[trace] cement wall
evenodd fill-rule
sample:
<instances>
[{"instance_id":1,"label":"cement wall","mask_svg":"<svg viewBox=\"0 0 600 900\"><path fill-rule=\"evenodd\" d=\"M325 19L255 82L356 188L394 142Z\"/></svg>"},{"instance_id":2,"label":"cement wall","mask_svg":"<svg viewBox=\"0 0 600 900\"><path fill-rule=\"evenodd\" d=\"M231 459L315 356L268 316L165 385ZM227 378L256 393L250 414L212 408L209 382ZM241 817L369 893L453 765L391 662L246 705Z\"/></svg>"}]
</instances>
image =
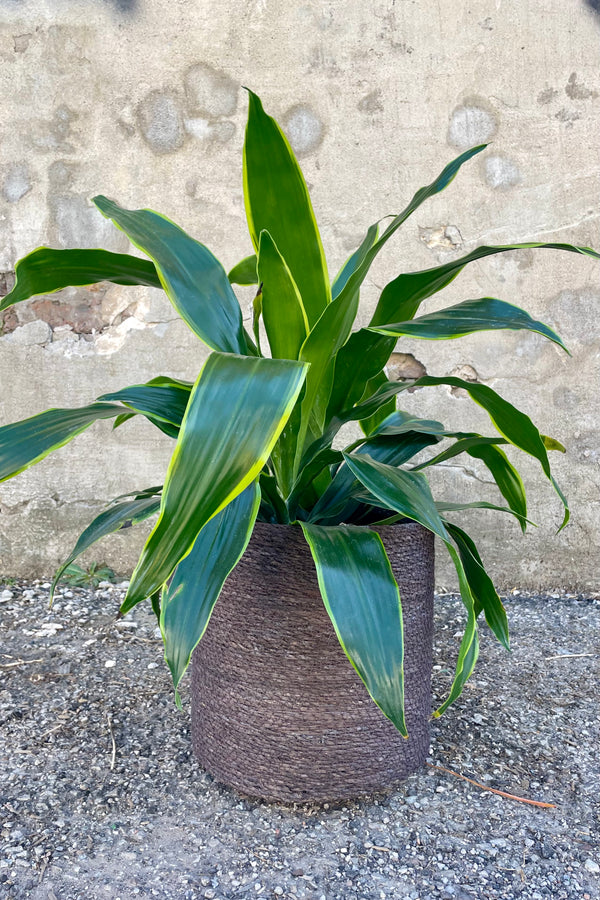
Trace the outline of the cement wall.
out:
<instances>
[{"instance_id":1,"label":"cement wall","mask_svg":"<svg viewBox=\"0 0 600 900\"><path fill-rule=\"evenodd\" d=\"M600 15L597 2L457 0L453 2L283 2L279 0L232 0L228 3L133 0L0 0L0 293L7 292L15 260L37 246L127 248L127 241L89 205L88 198L99 191L127 206L150 206L163 212L211 247L227 268L251 251L243 216L241 157L246 104L242 83L254 88L285 128L303 163L333 274L373 220L397 210L457 152L479 141L493 140L489 150L470 164L446 192L420 208L382 255L363 290L364 319L380 288L400 271L430 267L483 243L559 240L600 247ZM466 530L481 535L481 552L500 585L597 587L600 534L600 284L598 263L569 254L522 251L476 262L427 307L490 295L522 305L557 329L573 351L572 359L534 334L477 335L449 343L406 341L401 347L433 375L466 373L488 384L530 413L542 430L561 439L569 452L553 460L557 475L573 505L573 523L556 538L561 508L533 461L523 460L533 519L541 525L523 540L511 518L465 513ZM6 423L52 406L85 404L100 393L163 373L194 379L205 352L157 290L99 285L30 301L5 314L0 347L0 422ZM160 483L172 444L148 425L135 421L110 434L110 424L101 423L39 465L0 487L0 573L48 575L104 501L124 491ZM430 389L411 396L405 405L464 428L490 430L484 414L456 392ZM442 473L441 495L457 499L496 499L495 489L479 465L454 461ZM132 529L91 554L125 573L132 566L141 536ZM440 568L439 583L453 583L445 567Z\"/></svg>"}]
</instances>

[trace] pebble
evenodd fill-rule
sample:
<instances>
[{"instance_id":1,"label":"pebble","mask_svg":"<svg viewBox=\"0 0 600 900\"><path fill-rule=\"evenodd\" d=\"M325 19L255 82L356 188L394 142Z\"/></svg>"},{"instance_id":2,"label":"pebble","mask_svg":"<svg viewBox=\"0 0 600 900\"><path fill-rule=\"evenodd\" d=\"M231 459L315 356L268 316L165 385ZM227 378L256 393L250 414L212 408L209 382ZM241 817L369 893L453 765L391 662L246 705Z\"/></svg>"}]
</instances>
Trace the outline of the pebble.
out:
<instances>
[{"instance_id":1,"label":"pebble","mask_svg":"<svg viewBox=\"0 0 600 900\"><path fill-rule=\"evenodd\" d=\"M398 896L421 900L585 900L597 897L599 828L595 815L599 790L595 747L598 659L573 659L549 673L543 658L564 645L588 647L600 604L587 597L537 597L524 592L506 606L517 640L510 658L482 626L479 668L456 705L442 719L432 721L431 761L515 795L561 804L555 810L542 810L485 792L453 776L424 767L389 794L339 804L286 806L255 801L220 786L197 766L190 747L189 675L182 685L183 714L176 709L168 677L143 679L143 670L160 668L156 619L142 603L132 611L133 631L113 627L117 588L106 589L106 598L82 587L45 628L39 625L47 613L21 595L31 587L18 580L1 615L3 658L0 716L3 741L16 751L13 764L0 768L1 823L0 895L20 900L39 895L49 900L83 897L155 897L159 900L246 900L252 898L391 900ZM457 648L451 636L461 628L461 602L448 593L437 610L436 663L447 660L433 680L438 704L448 691ZM120 669L111 676L101 676L104 667ZM10 668L13 660L33 662ZM69 668L74 676L57 677Z\"/></svg>"},{"instance_id":2,"label":"pebble","mask_svg":"<svg viewBox=\"0 0 600 900\"><path fill-rule=\"evenodd\" d=\"M2 601L6 602L14 598L14 592L11 591L7 589L1 592L0 599L1 597Z\"/></svg>"}]
</instances>

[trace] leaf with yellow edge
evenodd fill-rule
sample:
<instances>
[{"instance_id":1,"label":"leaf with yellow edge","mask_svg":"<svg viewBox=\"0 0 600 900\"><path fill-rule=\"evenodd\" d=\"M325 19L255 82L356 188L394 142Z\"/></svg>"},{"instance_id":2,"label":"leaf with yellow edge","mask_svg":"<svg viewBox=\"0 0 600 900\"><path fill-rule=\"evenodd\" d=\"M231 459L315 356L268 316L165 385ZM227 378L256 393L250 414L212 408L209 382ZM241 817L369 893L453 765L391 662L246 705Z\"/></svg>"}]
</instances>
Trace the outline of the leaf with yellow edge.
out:
<instances>
[{"instance_id":1,"label":"leaf with yellow edge","mask_svg":"<svg viewBox=\"0 0 600 900\"><path fill-rule=\"evenodd\" d=\"M187 556L203 526L257 478L292 410L304 380L306 367L297 361L278 360L213 353L206 362L192 390L165 482L159 519L147 541L132 577L122 608L123 614L162 587L180 561Z\"/></svg>"}]
</instances>

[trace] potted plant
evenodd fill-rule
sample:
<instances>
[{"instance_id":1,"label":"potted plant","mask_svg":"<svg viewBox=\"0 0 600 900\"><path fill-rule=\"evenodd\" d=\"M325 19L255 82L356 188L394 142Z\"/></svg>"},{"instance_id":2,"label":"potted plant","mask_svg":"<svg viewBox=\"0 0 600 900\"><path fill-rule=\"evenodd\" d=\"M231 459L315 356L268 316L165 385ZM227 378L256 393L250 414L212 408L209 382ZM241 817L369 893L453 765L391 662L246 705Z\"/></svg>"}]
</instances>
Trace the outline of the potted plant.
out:
<instances>
[{"instance_id":1,"label":"potted plant","mask_svg":"<svg viewBox=\"0 0 600 900\"><path fill-rule=\"evenodd\" d=\"M524 531L528 520L524 483L502 449L508 443L537 459L568 512L567 503L551 473L547 451L565 449L488 386L449 376L390 381L385 366L399 338L450 339L488 329L534 330L564 349L560 336L522 310L495 298L470 299L437 312L420 314L420 304L446 286L473 260L521 247L555 248L600 257L590 248L536 243L479 247L462 257L427 270L401 274L384 287L368 326L353 331L361 286L374 259L396 230L425 200L443 190L484 144L464 152L416 194L401 214L369 226L363 241L331 282L305 180L284 134L251 91L243 160L245 205L254 252L227 274L212 253L166 218L150 210L126 210L101 195L93 201L147 258L94 250L37 249L16 264L16 284L0 305L0 311L37 294L104 281L160 287L189 327L212 350L194 384L164 376L103 395L83 409L52 409L0 430L0 478L9 479L62 446L98 419L113 418L115 427L140 414L176 441L164 484L117 498L87 527L55 577L53 589L66 567L99 538L159 513L130 582L120 614L149 599L158 618L176 691L194 651L194 742L201 761L222 780L249 793L284 799L324 799L381 788L418 766L427 752L430 696L433 535L439 538L455 565L467 617L452 687L436 716L459 696L478 655L477 620L481 613L498 640L508 648L507 616L470 536L452 521L452 513L478 505L514 515ZM396 408L399 394L442 385L461 388L488 413L496 433L454 432ZM424 474L429 467L463 453L484 461L503 498L498 505L436 503ZM252 336L246 331L232 284L256 284ZM357 422L363 433L343 449L334 445L341 426Z\"/></svg>"}]
</instances>

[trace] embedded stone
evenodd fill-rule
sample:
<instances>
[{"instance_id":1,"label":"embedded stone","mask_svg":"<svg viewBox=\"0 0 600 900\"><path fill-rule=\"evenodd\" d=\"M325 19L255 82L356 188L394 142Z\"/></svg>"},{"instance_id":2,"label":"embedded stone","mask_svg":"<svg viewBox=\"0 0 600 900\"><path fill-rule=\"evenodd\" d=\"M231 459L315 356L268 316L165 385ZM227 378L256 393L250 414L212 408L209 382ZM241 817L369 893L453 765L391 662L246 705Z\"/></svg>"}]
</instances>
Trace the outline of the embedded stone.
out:
<instances>
[{"instance_id":1,"label":"embedded stone","mask_svg":"<svg viewBox=\"0 0 600 900\"><path fill-rule=\"evenodd\" d=\"M46 322L39 320L35 320L19 327L9 334L5 335L3 340L24 346L41 345L45 344L51 341L52 337L52 329Z\"/></svg>"},{"instance_id":2,"label":"embedded stone","mask_svg":"<svg viewBox=\"0 0 600 900\"><path fill-rule=\"evenodd\" d=\"M466 105L458 108L453 112L450 122L448 133L448 142L460 150L465 150L478 144L487 142L496 132L496 123L489 111L474 105Z\"/></svg>"},{"instance_id":3,"label":"embedded stone","mask_svg":"<svg viewBox=\"0 0 600 900\"><path fill-rule=\"evenodd\" d=\"M157 91L152 91L140 103L137 110L138 124L144 138L155 154L164 154L174 152L182 146L185 140L185 133L183 125L183 119L178 98L172 93Z\"/></svg>"},{"instance_id":4,"label":"embedded stone","mask_svg":"<svg viewBox=\"0 0 600 900\"><path fill-rule=\"evenodd\" d=\"M239 85L225 73L215 69L204 63L200 63L191 67L186 73L184 83L188 109L191 114L204 116L210 118L228 117L234 114L237 108Z\"/></svg>"},{"instance_id":5,"label":"embedded stone","mask_svg":"<svg viewBox=\"0 0 600 900\"><path fill-rule=\"evenodd\" d=\"M324 134L324 127L320 119L310 108L303 105L296 105L290 109L283 119L283 128L295 153L300 156L314 151L321 144Z\"/></svg>"},{"instance_id":6,"label":"embedded stone","mask_svg":"<svg viewBox=\"0 0 600 900\"><path fill-rule=\"evenodd\" d=\"M2 194L5 200L12 203L16 202L28 193L32 187L30 178L28 168L24 163L15 163L9 167L4 178L2 188Z\"/></svg>"},{"instance_id":7,"label":"embedded stone","mask_svg":"<svg viewBox=\"0 0 600 900\"><path fill-rule=\"evenodd\" d=\"M512 187L519 183L522 179L521 173L516 165L509 159L500 155L494 155L486 158L484 165L485 175L486 180L489 186L495 189L507 189Z\"/></svg>"}]
</instances>

